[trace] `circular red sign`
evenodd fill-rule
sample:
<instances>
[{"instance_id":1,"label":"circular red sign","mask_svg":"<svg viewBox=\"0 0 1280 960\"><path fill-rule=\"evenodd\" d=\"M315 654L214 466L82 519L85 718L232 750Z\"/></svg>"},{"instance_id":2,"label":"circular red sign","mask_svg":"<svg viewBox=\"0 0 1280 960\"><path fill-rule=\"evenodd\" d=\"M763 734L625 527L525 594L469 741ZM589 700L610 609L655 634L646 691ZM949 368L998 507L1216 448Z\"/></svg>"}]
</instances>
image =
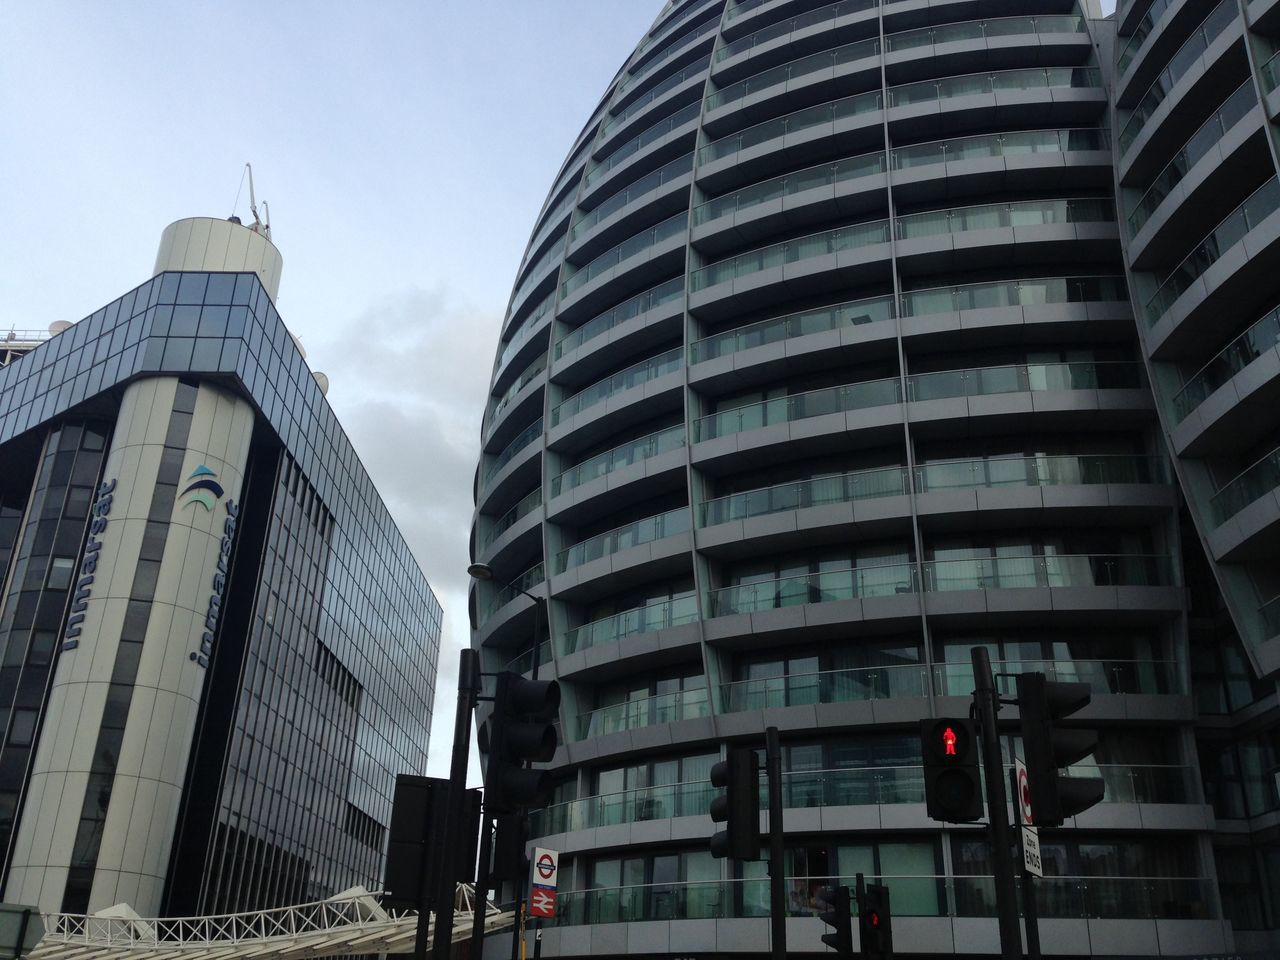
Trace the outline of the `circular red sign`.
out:
<instances>
[{"instance_id":1,"label":"circular red sign","mask_svg":"<svg viewBox=\"0 0 1280 960\"><path fill-rule=\"evenodd\" d=\"M550 879L555 872L556 868L556 864L550 854L545 853L537 860L536 867L539 876L545 879Z\"/></svg>"},{"instance_id":2,"label":"circular red sign","mask_svg":"<svg viewBox=\"0 0 1280 960\"><path fill-rule=\"evenodd\" d=\"M1033 822L1031 806L1031 795L1029 787L1028 776L1025 768L1019 768L1017 780L1022 823L1030 826Z\"/></svg>"}]
</instances>

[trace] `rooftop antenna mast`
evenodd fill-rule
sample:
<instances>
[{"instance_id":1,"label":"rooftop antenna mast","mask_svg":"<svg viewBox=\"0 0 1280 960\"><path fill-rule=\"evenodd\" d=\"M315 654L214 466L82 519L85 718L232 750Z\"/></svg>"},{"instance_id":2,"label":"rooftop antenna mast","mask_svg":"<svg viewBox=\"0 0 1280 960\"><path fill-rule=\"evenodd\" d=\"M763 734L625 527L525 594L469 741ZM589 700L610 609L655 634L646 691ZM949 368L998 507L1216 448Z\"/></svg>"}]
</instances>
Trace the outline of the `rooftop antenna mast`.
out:
<instances>
[{"instance_id":1,"label":"rooftop antenna mast","mask_svg":"<svg viewBox=\"0 0 1280 960\"><path fill-rule=\"evenodd\" d=\"M254 220L252 229L270 240L270 232L269 209L265 200L263 206L267 213L267 219L265 223L261 219L257 208L251 163L246 162L245 166L248 174L250 194L250 205Z\"/></svg>"}]
</instances>

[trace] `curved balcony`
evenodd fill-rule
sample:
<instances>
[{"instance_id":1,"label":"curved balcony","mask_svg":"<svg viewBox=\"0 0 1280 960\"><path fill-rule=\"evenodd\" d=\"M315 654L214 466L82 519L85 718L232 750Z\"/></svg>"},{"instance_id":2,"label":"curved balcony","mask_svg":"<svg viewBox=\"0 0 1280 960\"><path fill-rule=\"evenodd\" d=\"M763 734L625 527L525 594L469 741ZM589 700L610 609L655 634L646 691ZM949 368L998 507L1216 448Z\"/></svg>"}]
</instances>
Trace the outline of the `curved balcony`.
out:
<instances>
[{"instance_id":1,"label":"curved balcony","mask_svg":"<svg viewBox=\"0 0 1280 960\"><path fill-rule=\"evenodd\" d=\"M1280 306L1268 312L1232 341L1190 378L1173 398L1172 407L1175 421L1181 423L1215 393L1260 358L1275 355L1277 346L1280 342ZM1243 397L1236 396L1232 398L1233 404ZM1241 411L1247 416L1253 416L1252 411Z\"/></svg>"},{"instance_id":2,"label":"curved balcony","mask_svg":"<svg viewBox=\"0 0 1280 960\"><path fill-rule=\"evenodd\" d=\"M543 419L539 418L523 430L501 451L485 465L479 488L476 507L479 511L492 513L504 508L506 502L518 492L536 484L540 474L543 428Z\"/></svg>"},{"instance_id":3,"label":"curved balcony","mask_svg":"<svg viewBox=\"0 0 1280 960\"><path fill-rule=\"evenodd\" d=\"M1091 555L1006 556L927 561L923 565L926 589L931 592L1076 587L1126 587L1169 586L1176 583L1170 557L1157 555Z\"/></svg>"},{"instance_id":4,"label":"curved balcony","mask_svg":"<svg viewBox=\"0 0 1280 960\"><path fill-rule=\"evenodd\" d=\"M901 399L901 380L896 377L819 389L744 405L702 417L694 421L694 443L781 423L899 403Z\"/></svg>"},{"instance_id":5,"label":"curved balcony","mask_svg":"<svg viewBox=\"0 0 1280 960\"><path fill-rule=\"evenodd\" d=\"M634 232L634 223L641 218L652 220L655 215L669 214L676 210L686 211L688 198L687 183L680 186L679 181L690 176L693 166L693 153L677 158L602 201L599 205L584 214L570 229L570 256L594 256L622 235Z\"/></svg>"},{"instance_id":6,"label":"curved balcony","mask_svg":"<svg viewBox=\"0 0 1280 960\"><path fill-rule=\"evenodd\" d=\"M1280 484L1280 447L1268 453L1219 489L1209 501L1209 515L1215 526L1220 526L1262 498L1275 499L1275 493ZM1269 506L1280 509L1280 501Z\"/></svg>"},{"instance_id":7,"label":"curved balcony","mask_svg":"<svg viewBox=\"0 0 1280 960\"><path fill-rule=\"evenodd\" d=\"M639 63L650 63L644 58L656 45L679 42L679 38L672 38L676 28L696 15L710 10L720 4L720 0L710 0L705 3L691 3L668 20L654 27L648 36L637 48L635 55ZM712 17L709 22L719 23L720 17ZM652 59L657 60L657 55Z\"/></svg>"},{"instance_id":8,"label":"curved balcony","mask_svg":"<svg viewBox=\"0 0 1280 960\"><path fill-rule=\"evenodd\" d=\"M521 420L520 413L525 414L524 419L536 408L541 409L541 386L545 383L546 363L546 354L539 354L521 374L507 388L501 397L491 399L482 421L482 448L492 445L504 444L509 429L503 429L509 419ZM530 385L537 383L535 388L526 390Z\"/></svg>"},{"instance_id":9,"label":"curved balcony","mask_svg":"<svg viewBox=\"0 0 1280 960\"><path fill-rule=\"evenodd\" d=\"M1108 454L1104 455L1069 455L1022 457L1017 456L931 462L916 468L916 489L920 494L940 491L1071 485L1143 485L1170 483L1165 459L1157 456Z\"/></svg>"},{"instance_id":10,"label":"curved balcony","mask_svg":"<svg viewBox=\"0 0 1280 960\"><path fill-rule=\"evenodd\" d=\"M603 380L599 381L560 403L551 410L550 426L554 427L566 420L618 394L683 369L684 363L684 347L678 347L628 367Z\"/></svg>"},{"instance_id":11,"label":"curved balcony","mask_svg":"<svg viewBox=\"0 0 1280 960\"><path fill-rule=\"evenodd\" d=\"M707 688L698 688L636 700L631 700L598 708L578 716L576 727L576 739L580 741L644 727L712 716Z\"/></svg>"},{"instance_id":12,"label":"curved balcony","mask_svg":"<svg viewBox=\"0 0 1280 960\"><path fill-rule=\"evenodd\" d=\"M503 538L506 533L518 524L520 520L535 513L543 504L542 487L537 487L489 525L480 544L480 553L487 553L492 546ZM530 531L531 534L537 530L537 525L533 524Z\"/></svg>"},{"instance_id":13,"label":"curved balcony","mask_svg":"<svg viewBox=\"0 0 1280 960\"><path fill-rule=\"evenodd\" d=\"M1016 696L1015 675L1026 672L1041 672L1050 680L1087 684L1093 695L1183 696L1189 692L1184 670L1177 660L1043 660L1010 660L993 662L997 688L1001 694ZM968 661L936 665L933 669L934 690L938 696L969 697L975 688L972 664Z\"/></svg>"},{"instance_id":14,"label":"curved balcony","mask_svg":"<svg viewBox=\"0 0 1280 960\"><path fill-rule=\"evenodd\" d=\"M574 568L632 548L657 541L691 529L690 511L686 506L680 508L632 522L597 535L561 551L555 556L552 571L557 575Z\"/></svg>"},{"instance_id":15,"label":"curved balcony","mask_svg":"<svg viewBox=\"0 0 1280 960\"><path fill-rule=\"evenodd\" d=\"M915 593L917 588L915 563L872 565L741 584L713 590L707 595L708 616L712 618L757 612L791 606L873 598Z\"/></svg>"},{"instance_id":16,"label":"curved balcony","mask_svg":"<svg viewBox=\"0 0 1280 960\"><path fill-rule=\"evenodd\" d=\"M651 107L686 84L689 88L684 96L699 100L701 91L710 62L710 54L669 75L639 96L627 102L625 106L603 122L597 147L605 146L614 137L625 133L640 121Z\"/></svg>"},{"instance_id":17,"label":"curved balcony","mask_svg":"<svg viewBox=\"0 0 1280 960\"><path fill-rule=\"evenodd\" d=\"M902 495L910 491L905 467L886 467L851 472L843 474L781 484L742 492L704 502L698 507L699 527L705 527L768 514L839 503L850 503L865 499Z\"/></svg>"},{"instance_id":18,"label":"curved balcony","mask_svg":"<svg viewBox=\"0 0 1280 960\"><path fill-rule=\"evenodd\" d=\"M551 480L552 499L564 495L587 483L610 474L617 470L640 463L664 453L685 448L685 428L682 423L622 444L587 459L564 471Z\"/></svg>"},{"instance_id":19,"label":"curved balcony","mask_svg":"<svg viewBox=\"0 0 1280 960\"><path fill-rule=\"evenodd\" d=\"M884 296L848 302L768 319L736 328L695 341L690 346L690 363L695 365L765 345L892 319L894 315L892 297Z\"/></svg>"},{"instance_id":20,"label":"curved balcony","mask_svg":"<svg viewBox=\"0 0 1280 960\"><path fill-rule=\"evenodd\" d=\"M564 236L564 220L574 206L576 199L576 191L569 191L542 220L542 225L535 233L527 248L517 273L516 283L521 286L529 276L531 264L539 261L551 246L561 247Z\"/></svg>"},{"instance_id":21,"label":"curved balcony","mask_svg":"<svg viewBox=\"0 0 1280 960\"><path fill-rule=\"evenodd\" d=\"M1147 38L1155 31L1156 26L1170 9L1183 2L1183 0L1152 0L1141 18L1136 24L1121 48L1117 60L1117 76L1123 76Z\"/></svg>"},{"instance_id":22,"label":"curved balcony","mask_svg":"<svg viewBox=\"0 0 1280 960\"><path fill-rule=\"evenodd\" d=\"M587 284L632 258L667 240L681 235L686 227L688 214L681 212L620 243L573 272L561 283L561 297L567 298Z\"/></svg>"},{"instance_id":23,"label":"curved balcony","mask_svg":"<svg viewBox=\"0 0 1280 960\"><path fill-rule=\"evenodd\" d=\"M714 35L718 31L719 23L718 19L712 19L694 27L672 41L661 49L658 54L643 63L639 72L626 75L619 80L615 93L619 103L628 103L626 93L644 89L644 84L657 72L659 67L678 55L691 49L697 40Z\"/></svg>"},{"instance_id":24,"label":"curved balcony","mask_svg":"<svg viewBox=\"0 0 1280 960\"><path fill-rule=\"evenodd\" d=\"M717 63L756 49L775 40L783 39L790 41L809 28L818 25L829 27L841 18L875 10L878 6L878 0L840 0L788 19L784 19L761 28L752 33L722 44L717 50L715 59ZM751 3L743 2L730 6L725 18L726 32L730 32L734 21L746 13L761 6L766 0Z\"/></svg>"},{"instance_id":25,"label":"curved balcony","mask_svg":"<svg viewBox=\"0 0 1280 960\"><path fill-rule=\"evenodd\" d=\"M559 305L559 318L572 323L576 318L599 311L683 269L686 259L687 211L683 211L622 242L570 276L562 285L562 298Z\"/></svg>"},{"instance_id":26,"label":"curved balcony","mask_svg":"<svg viewBox=\"0 0 1280 960\"><path fill-rule=\"evenodd\" d=\"M721 685L721 701L724 713L732 713L806 705L838 703L896 698L921 698L928 695L928 669L925 665L912 664L866 668L833 670L730 682Z\"/></svg>"},{"instance_id":27,"label":"curved balcony","mask_svg":"<svg viewBox=\"0 0 1280 960\"><path fill-rule=\"evenodd\" d=\"M684 107L620 145L593 167L589 167L583 179L581 202L588 202L590 196L604 184L611 180L616 172L636 165L641 157L652 158L652 169L660 166L674 156L687 151L687 145L682 145L671 136L682 127L695 122L699 116L701 104L696 102ZM638 172L636 178L650 171L645 169Z\"/></svg>"},{"instance_id":28,"label":"curved balcony","mask_svg":"<svg viewBox=\"0 0 1280 960\"><path fill-rule=\"evenodd\" d=\"M555 304L554 291L519 323L510 337L497 353L491 387L491 393L505 390L511 379L530 364L536 356L546 352L546 338L548 338Z\"/></svg>"},{"instance_id":29,"label":"curved balcony","mask_svg":"<svg viewBox=\"0 0 1280 960\"><path fill-rule=\"evenodd\" d=\"M1105 152L1110 150L1110 132L1101 128L1071 128L988 133L958 137L891 148L890 153L893 169L902 170L929 165L951 163L980 158L1020 156L1088 151Z\"/></svg>"},{"instance_id":30,"label":"curved balcony","mask_svg":"<svg viewBox=\"0 0 1280 960\"><path fill-rule=\"evenodd\" d=\"M695 593L687 593L664 600L653 601L643 606L638 607L570 629L560 639L558 650L562 657L595 647L616 644L642 634L651 633L696 621L699 617L697 598Z\"/></svg>"},{"instance_id":31,"label":"curved balcony","mask_svg":"<svg viewBox=\"0 0 1280 960\"><path fill-rule=\"evenodd\" d=\"M683 300L685 285L684 276L679 276L647 290L600 314L575 329L554 344L553 357L557 362L587 343L608 333L626 322L642 316L664 305Z\"/></svg>"},{"instance_id":32,"label":"curved balcony","mask_svg":"<svg viewBox=\"0 0 1280 960\"><path fill-rule=\"evenodd\" d=\"M496 591L479 612L478 622L481 645L501 646L523 635L527 643L528 634L525 629L533 627L533 617L537 615L534 603L521 591L531 591L545 582L543 563L539 562L527 569L507 585Z\"/></svg>"},{"instance_id":33,"label":"curved balcony","mask_svg":"<svg viewBox=\"0 0 1280 960\"><path fill-rule=\"evenodd\" d=\"M1010 393L1120 389L1137 389L1143 385L1141 362L1124 361L1081 361L1008 365L913 374L907 377L907 398L914 402L995 395Z\"/></svg>"}]
</instances>

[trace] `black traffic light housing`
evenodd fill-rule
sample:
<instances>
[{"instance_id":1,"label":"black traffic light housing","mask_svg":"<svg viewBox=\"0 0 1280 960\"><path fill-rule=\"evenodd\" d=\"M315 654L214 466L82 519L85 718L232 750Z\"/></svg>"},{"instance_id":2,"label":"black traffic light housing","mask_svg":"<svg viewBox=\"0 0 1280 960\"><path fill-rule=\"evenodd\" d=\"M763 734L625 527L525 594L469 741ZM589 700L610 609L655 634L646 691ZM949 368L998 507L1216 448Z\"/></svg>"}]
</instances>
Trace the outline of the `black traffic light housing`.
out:
<instances>
[{"instance_id":1,"label":"black traffic light housing","mask_svg":"<svg viewBox=\"0 0 1280 960\"><path fill-rule=\"evenodd\" d=\"M525 762L546 762L553 758L557 744L555 725L560 703L560 688L556 681L530 680L506 670L497 676L493 716L481 740L481 747L488 752L488 764L485 773L485 808L494 813L513 812L522 808L544 806L549 800L553 784L547 772L526 768Z\"/></svg>"},{"instance_id":2,"label":"black traffic light housing","mask_svg":"<svg viewBox=\"0 0 1280 960\"><path fill-rule=\"evenodd\" d=\"M984 814L977 722L966 718L939 718L921 720L920 729L927 814L931 819L951 823L968 823L980 820Z\"/></svg>"},{"instance_id":3,"label":"black traffic light housing","mask_svg":"<svg viewBox=\"0 0 1280 960\"><path fill-rule=\"evenodd\" d=\"M1091 691L1088 683L1048 681L1043 673L1024 673L1017 676L1017 696L1020 714L1022 742L1028 782L1032 820L1035 826L1058 827L1067 819L1102 801L1105 783L1099 778L1082 778L1063 776L1059 771L1091 754L1097 748L1098 731L1078 728L1060 729L1058 722L1079 711L1091 701Z\"/></svg>"},{"instance_id":4,"label":"black traffic light housing","mask_svg":"<svg viewBox=\"0 0 1280 960\"><path fill-rule=\"evenodd\" d=\"M730 748L727 761L716 762L709 773L713 787L725 788L725 793L714 798L710 804L710 816L715 823L726 823L726 830L715 833L710 840L711 854L716 858L730 857L741 861L754 861L760 859L760 761L755 751L744 748Z\"/></svg>"},{"instance_id":5,"label":"black traffic light housing","mask_svg":"<svg viewBox=\"0 0 1280 960\"><path fill-rule=\"evenodd\" d=\"M892 919L890 905L889 889L884 885L870 884L865 887L859 902L859 929L861 953L863 960L892 960L893 954L892 931Z\"/></svg>"},{"instance_id":6,"label":"black traffic light housing","mask_svg":"<svg viewBox=\"0 0 1280 960\"><path fill-rule=\"evenodd\" d=\"M398 774L396 778L383 886L384 892L383 902L398 909L419 909L424 903L431 906L436 896L435 884L446 855L450 853L456 881L471 883L475 881L476 854L481 812L481 790L475 789L466 791L463 802L462 821L454 838L446 837L445 824L449 791L449 780ZM425 890L422 884L424 877L427 881Z\"/></svg>"},{"instance_id":7,"label":"black traffic light housing","mask_svg":"<svg viewBox=\"0 0 1280 960\"><path fill-rule=\"evenodd\" d=\"M821 892L821 898L828 906L828 910L819 915L823 923L833 927L833 932L822 934L821 939L824 944L835 950L837 955L843 957L855 957L852 930L851 896L848 886L825 886Z\"/></svg>"}]
</instances>

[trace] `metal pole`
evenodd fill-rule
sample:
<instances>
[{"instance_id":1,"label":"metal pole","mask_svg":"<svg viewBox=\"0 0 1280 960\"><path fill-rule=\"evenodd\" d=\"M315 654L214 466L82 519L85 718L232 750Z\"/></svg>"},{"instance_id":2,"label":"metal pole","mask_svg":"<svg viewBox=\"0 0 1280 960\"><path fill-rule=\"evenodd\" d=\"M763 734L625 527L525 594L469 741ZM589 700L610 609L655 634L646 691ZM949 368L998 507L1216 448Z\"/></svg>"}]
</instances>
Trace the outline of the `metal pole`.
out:
<instances>
[{"instance_id":1,"label":"metal pole","mask_svg":"<svg viewBox=\"0 0 1280 960\"><path fill-rule=\"evenodd\" d=\"M996 716L999 710L999 697L995 685L987 650L983 647L972 647L971 654L975 683L974 699L980 724L992 857L993 877L996 895L1002 960L1022 960L1021 939L1011 849L1010 826L1007 815L1003 771Z\"/></svg>"},{"instance_id":2,"label":"metal pole","mask_svg":"<svg viewBox=\"0 0 1280 960\"><path fill-rule=\"evenodd\" d=\"M538 918L535 922L535 940L533 956L533 960L541 960L542 938L542 919Z\"/></svg>"},{"instance_id":3,"label":"metal pole","mask_svg":"<svg viewBox=\"0 0 1280 960\"><path fill-rule=\"evenodd\" d=\"M1034 875L1025 869L1025 857L1020 876L1022 914L1025 928L1028 960L1041 960L1041 954L1038 930L1038 917L1035 896ZM1010 780L1011 792L1016 808L1018 803L1017 769L1010 771ZM1022 843L1023 829L1020 823L1017 830L1019 854L1022 855Z\"/></svg>"},{"instance_id":4,"label":"metal pole","mask_svg":"<svg viewBox=\"0 0 1280 960\"><path fill-rule=\"evenodd\" d=\"M482 957L488 899L487 895L490 879L490 862L492 858L492 826L488 810L482 808L480 825L481 831L477 870L473 901L473 926L470 950L470 954L474 959Z\"/></svg>"},{"instance_id":5,"label":"metal pole","mask_svg":"<svg viewBox=\"0 0 1280 960\"><path fill-rule=\"evenodd\" d=\"M519 848L519 863L517 864L515 886L515 920L512 937L511 960L520 960L524 941L524 903L528 869L525 863L524 850L527 840L523 825L527 823L526 811L521 810L521 830ZM541 638L543 621L549 616L546 599L526 593L535 603L537 612L534 625L533 648L531 679L537 680L539 671L539 645Z\"/></svg>"},{"instance_id":6,"label":"metal pole","mask_svg":"<svg viewBox=\"0 0 1280 960\"><path fill-rule=\"evenodd\" d=\"M460 651L458 697L446 814L443 834L446 839L442 853L435 908L435 925L432 949L433 960L450 960L456 887L455 842L459 835L466 785L471 729L471 720L479 690L480 672L477 652L468 648ZM419 914L414 956L420 960L425 956L425 938L427 922L424 911Z\"/></svg>"},{"instance_id":7,"label":"metal pole","mask_svg":"<svg viewBox=\"0 0 1280 960\"><path fill-rule=\"evenodd\" d=\"M766 729L766 769L768 785L770 861L769 868L771 895L771 960L786 960L786 908L782 786L781 779L781 756L778 728L771 726Z\"/></svg>"}]
</instances>

